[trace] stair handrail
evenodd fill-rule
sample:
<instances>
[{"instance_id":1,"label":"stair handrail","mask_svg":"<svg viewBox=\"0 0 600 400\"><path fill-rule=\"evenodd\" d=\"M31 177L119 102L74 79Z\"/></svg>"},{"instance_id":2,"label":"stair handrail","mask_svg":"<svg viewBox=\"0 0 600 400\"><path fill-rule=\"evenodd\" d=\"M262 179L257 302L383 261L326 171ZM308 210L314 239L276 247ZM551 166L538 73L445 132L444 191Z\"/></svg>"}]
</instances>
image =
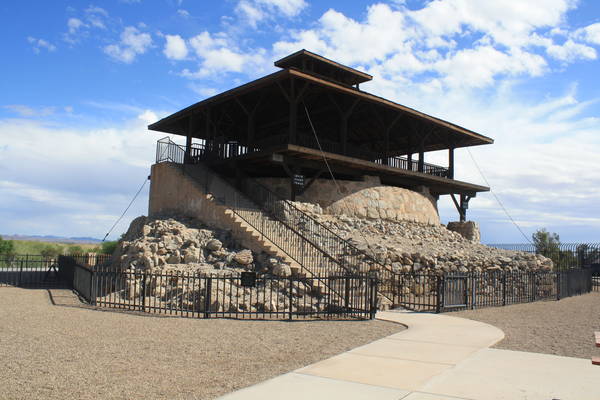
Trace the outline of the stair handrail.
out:
<instances>
[{"instance_id":1,"label":"stair handrail","mask_svg":"<svg viewBox=\"0 0 600 400\"><path fill-rule=\"evenodd\" d=\"M300 209L289 200L284 198L253 178L246 177L248 182L252 182L253 187L258 187L270 196L274 197L301 216L301 218L306 219L323 231L329 234L331 238L341 244L341 249L346 248L354 253L348 255L357 259L354 264L358 265L360 256L366 258L368 263L375 265L383 276L379 276L381 282L392 283L396 276L396 272L389 267L381 263L364 251L359 249L310 215ZM285 221L273 210L266 210L271 216L318 250L329 259L340 266L344 271L349 272L353 269L345 265L343 261L339 260L326 249L309 239L295 228ZM185 149L181 146L171 141L167 136L158 142L174 146L179 150L185 154ZM269 238L270 241L296 261L305 269L307 268L280 245L273 240L275 238ZM264 235L259 228L255 226L238 212L232 209L233 212ZM231 188L233 186L218 176L218 174L211 170L214 176ZM260 205L260 201L249 199L257 208L266 209ZM394 302L394 294L389 295L383 294ZM179 162L171 160L176 163L185 165L183 157L178 157L183 161ZM245 195L249 197L253 196L246 191ZM206 168L210 169L207 165L202 165ZM311 274L315 273L309 270Z\"/></svg>"}]
</instances>

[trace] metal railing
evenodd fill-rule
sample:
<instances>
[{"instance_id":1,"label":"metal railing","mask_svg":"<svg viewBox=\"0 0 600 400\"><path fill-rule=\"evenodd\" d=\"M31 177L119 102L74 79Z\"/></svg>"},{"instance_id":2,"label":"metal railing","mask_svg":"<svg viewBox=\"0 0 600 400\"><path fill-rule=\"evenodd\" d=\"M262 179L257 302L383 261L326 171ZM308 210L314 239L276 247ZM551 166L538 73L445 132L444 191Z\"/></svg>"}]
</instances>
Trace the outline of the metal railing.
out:
<instances>
[{"instance_id":1,"label":"metal railing","mask_svg":"<svg viewBox=\"0 0 600 400\"><path fill-rule=\"evenodd\" d=\"M572 269L558 272L531 272L491 271L479 273L456 274L448 273L442 275L410 273L398 273L394 282L394 290L398 292L398 305L416 311L439 312L501 306L547 300L559 300L563 298L584 294L594 291L600 291L600 283L596 285L596 281L590 269Z\"/></svg>"},{"instance_id":2,"label":"metal railing","mask_svg":"<svg viewBox=\"0 0 600 400\"><path fill-rule=\"evenodd\" d=\"M282 134L269 137L258 142L256 146L251 147L245 146L233 141L222 143L215 141L204 141L200 143L193 143L190 148L189 159L185 161L185 146L175 144L167 137L158 141L156 156L156 162L195 163L205 161L228 159L259 151L274 146L289 143L289 134ZM382 160L381 155L367 150L348 145L343 155L361 159L379 164L410 171L419 172L419 162L402 157L389 157ZM297 145L314 149L321 149L326 152L342 155L340 143L322 139L317 142L314 136L299 133L296 138ZM449 169L435 164L423 163L423 173L430 175L442 177L449 177Z\"/></svg>"},{"instance_id":3,"label":"metal railing","mask_svg":"<svg viewBox=\"0 0 600 400\"><path fill-rule=\"evenodd\" d=\"M301 210L288 200L284 199L253 179L248 178L243 180L242 193L205 165L198 164L193 166L184 166L184 172L201 185L205 193L211 193L220 204L227 207L287 254L311 274L320 276L364 274L376 269L382 282L380 292L394 302L392 294L387 291L387 282L393 279L394 273L391 268L380 263L368 254L360 250ZM180 146L173 144L180 151L184 151Z\"/></svg>"},{"instance_id":4,"label":"metal railing","mask_svg":"<svg viewBox=\"0 0 600 400\"><path fill-rule=\"evenodd\" d=\"M594 274L600 275L600 243L562 243L536 247L534 244L527 243L525 244L489 244L489 246L506 250L527 252L533 254L540 254L552 260L556 269L561 270L576 268L591 268Z\"/></svg>"}]
</instances>

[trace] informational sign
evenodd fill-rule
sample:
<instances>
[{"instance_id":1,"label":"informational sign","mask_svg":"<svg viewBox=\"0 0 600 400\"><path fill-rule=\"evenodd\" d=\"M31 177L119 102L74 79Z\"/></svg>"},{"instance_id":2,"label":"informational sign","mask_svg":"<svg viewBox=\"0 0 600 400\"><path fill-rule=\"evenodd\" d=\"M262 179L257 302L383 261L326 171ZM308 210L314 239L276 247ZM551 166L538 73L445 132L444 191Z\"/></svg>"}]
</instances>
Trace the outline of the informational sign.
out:
<instances>
[{"instance_id":1,"label":"informational sign","mask_svg":"<svg viewBox=\"0 0 600 400\"><path fill-rule=\"evenodd\" d=\"M305 179L304 175L296 174L294 174L293 179L294 186L295 185L303 188Z\"/></svg>"},{"instance_id":2,"label":"informational sign","mask_svg":"<svg viewBox=\"0 0 600 400\"><path fill-rule=\"evenodd\" d=\"M256 272L242 272L241 275L241 286L244 287L256 287L256 282L257 276Z\"/></svg>"}]
</instances>

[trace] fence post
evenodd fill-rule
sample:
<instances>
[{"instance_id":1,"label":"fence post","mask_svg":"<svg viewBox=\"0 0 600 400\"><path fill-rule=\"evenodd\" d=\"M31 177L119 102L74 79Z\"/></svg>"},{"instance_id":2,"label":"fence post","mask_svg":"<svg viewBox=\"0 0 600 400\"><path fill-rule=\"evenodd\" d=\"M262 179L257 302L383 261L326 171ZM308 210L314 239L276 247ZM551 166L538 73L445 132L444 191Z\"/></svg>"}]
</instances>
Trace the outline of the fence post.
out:
<instances>
[{"instance_id":1,"label":"fence post","mask_svg":"<svg viewBox=\"0 0 600 400\"><path fill-rule=\"evenodd\" d=\"M145 271L142 275L142 297L141 301L142 305L142 311L146 312L145 311L145 307L146 289L146 273Z\"/></svg>"},{"instance_id":2,"label":"fence post","mask_svg":"<svg viewBox=\"0 0 600 400\"><path fill-rule=\"evenodd\" d=\"M556 298L557 302L561 298L560 293L561 288L560 281L560 273L558 270L556 273Z\"/></svg>"},{"instance_id":3,"label":"fence post","mask_svg":"<svg viewBox=\"0 0 600 400\"><path fill-rule=\"evenodd\" d=\"M476 278L474 277L479 276L472 272L469 275L471 279L471 309L473 309L475 308L476 298Z\"/></svg>"},{"instance_id":4,"label":"fence post","mask_svg":"<svg viewBox=\"0 0 600 400\"><path fill-rule=\"evenodd\" d=\"M20 286L22 282L22 277L23 265L23 261L21 258L20 262L19 273L17 282L17 286Z\"/></svg>"},{"instance_id":5,"label":"fence post","mask_svg":"<svg viewBox=\"0 0 600 400\"><path fill-rule=\"evenodd\" d=\"M211 293L212 281L212 276L208 276L204 279L206 279L206 291L204 300L204 318L209 318L210 316Z\"/></svg>"},{"instance_id":6,"label":"fence post","mask_svg":"<svg viewBox=\"0 0 600 400\"><path fill-rule=\"evenodd\" d=\"M502 306L506 306L506 271L502 271L502 289L503 295Z\"/></svg>"},{"instance_id":7,"label":"fence post","mask_svg":"<svg viewBox=\"0 0 600 400\"><path fill-rule=\"evenodd\" d=\"M345 277L344 278L345 283L344 298L344 305L347 311L348 311L349 305L349 294L350 290L349 285L349 277L347 276Z\"/></svg>"},{"instance_id":8,"label":"fence post","mask_svg":"<svg viewBox=\"0 0 600 400\"><path fill-rule=\"evenodd\" d=\"M293 304L293 297L292 293L293 283L293 278L294 277L290 276L289 281L289 287L288 291L289 297L289 320L292 320Z\"/></svg>"},{"instance_id":9,"label":"fence post","mask_svg":"<svg viewBox=\"0 0 600 400\"><path fill-rule=\"evenodd\" d=\"M95 294L96 292L94 289L94 270L90 268L90 296L89 300L91 305L95 306L96 304L96 298Z\"/></svg>"},{"instance_id":10,"label":"fence post","mask_svg":"<svg viewBox=\"0 0 600 400\"><path fill-rule=\"evenodd\" d=\"M437 290L436 303L436 313L440 313L443 307L443 303L444 299L443 300L444 284L445 284L443 275L441 276L438 275L437 280L437 285L436 292Z\"/></svg>"},{"instance_id":11,"label":"fence post","mask_svg":"<svg viewBox=\"0 0 600 400\"><path fill-rule=\"evenodd\" d=\"M377 277L369 277L370 281L371 291L371 300L370 315L370 319L374 319L376 314L377 308L377 301L378 285L379 281Z\"/></svg>"},{"instance_id":12,"label":"fence post","mask_svg":"<svg viewBox=\"0 0 600 400\"><path fill-rule=\"evenodd\" d=\"M567 289L567 293L566 297L570 297L571 295L571 270L567 270L566 272L567 278L567 283L566 287Z\"/></svg>"}]
</instances>

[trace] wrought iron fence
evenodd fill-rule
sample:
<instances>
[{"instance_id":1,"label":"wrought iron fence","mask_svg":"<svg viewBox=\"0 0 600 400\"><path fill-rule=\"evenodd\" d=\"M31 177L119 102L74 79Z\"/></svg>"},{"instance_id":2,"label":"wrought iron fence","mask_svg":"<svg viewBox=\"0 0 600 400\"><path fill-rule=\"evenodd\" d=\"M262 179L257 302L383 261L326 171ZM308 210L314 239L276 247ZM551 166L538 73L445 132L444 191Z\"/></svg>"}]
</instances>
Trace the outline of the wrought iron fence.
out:
<instances>
[{"instance_id":1,"label":"wrought iron fence","mask_svg":"<svg viewBox=\"0 0 600 400\"><path fill-rule=\"evenodd\" d=\"M576 268L590 268L594 275L600 276L600 243L562 243L553 245L536 247L534 244L527 243L525 244L489 244L489 246L507 250L520 251L535 254L540 254L552 260L556 269L561 270Z\"/></svg>"},{"instance_id":2,"label":"wrought iron fence","mask_svg":"<svg viewBox=\"0 0 600 400\"><path fill-rule=\"evenodd\" d=\"M362 318L373 318L377 307L377 279L373 276L329 276L308 278L299 276L279 277L250 272L242 273L205 274L161 271L157 272L116 269L111 267L109 258L91 268L81 263L87 261L80 257L62 256L59 261L64 277L72 279L72 288L93 306L199 318L232 318L293 319L314 317L327 319Z\"/></svg>"},{"instance_id":3,"label":"wrought iron fence","mask_svg":"<svg viewBox=\"0 0 600 400\"><path fill-rule=\"evenodd\" d=\"M592 274L591 269L571 269L566 271L550 272L527 272L493 271L478 273L433 275L429 274L398 273L396 279L392 282L394 295L397 300L396 304L405 308L417 311L439 312L501 306L545 300L555 300L600 290L600 284Z\"/></svg>"},{"instance_id":4,"label":"wrought iron fence","mask_svg":"<svg viewBox=\"0 0 600 400\"><path fill-rule=\"evenodd\" d=\"M64 285L63 281L60 277L56 258L37 255L16 255L12 256L0 256L0 286L12 286L32 288L41 287L59 287Z\"/></svg>"}]
</instances>

